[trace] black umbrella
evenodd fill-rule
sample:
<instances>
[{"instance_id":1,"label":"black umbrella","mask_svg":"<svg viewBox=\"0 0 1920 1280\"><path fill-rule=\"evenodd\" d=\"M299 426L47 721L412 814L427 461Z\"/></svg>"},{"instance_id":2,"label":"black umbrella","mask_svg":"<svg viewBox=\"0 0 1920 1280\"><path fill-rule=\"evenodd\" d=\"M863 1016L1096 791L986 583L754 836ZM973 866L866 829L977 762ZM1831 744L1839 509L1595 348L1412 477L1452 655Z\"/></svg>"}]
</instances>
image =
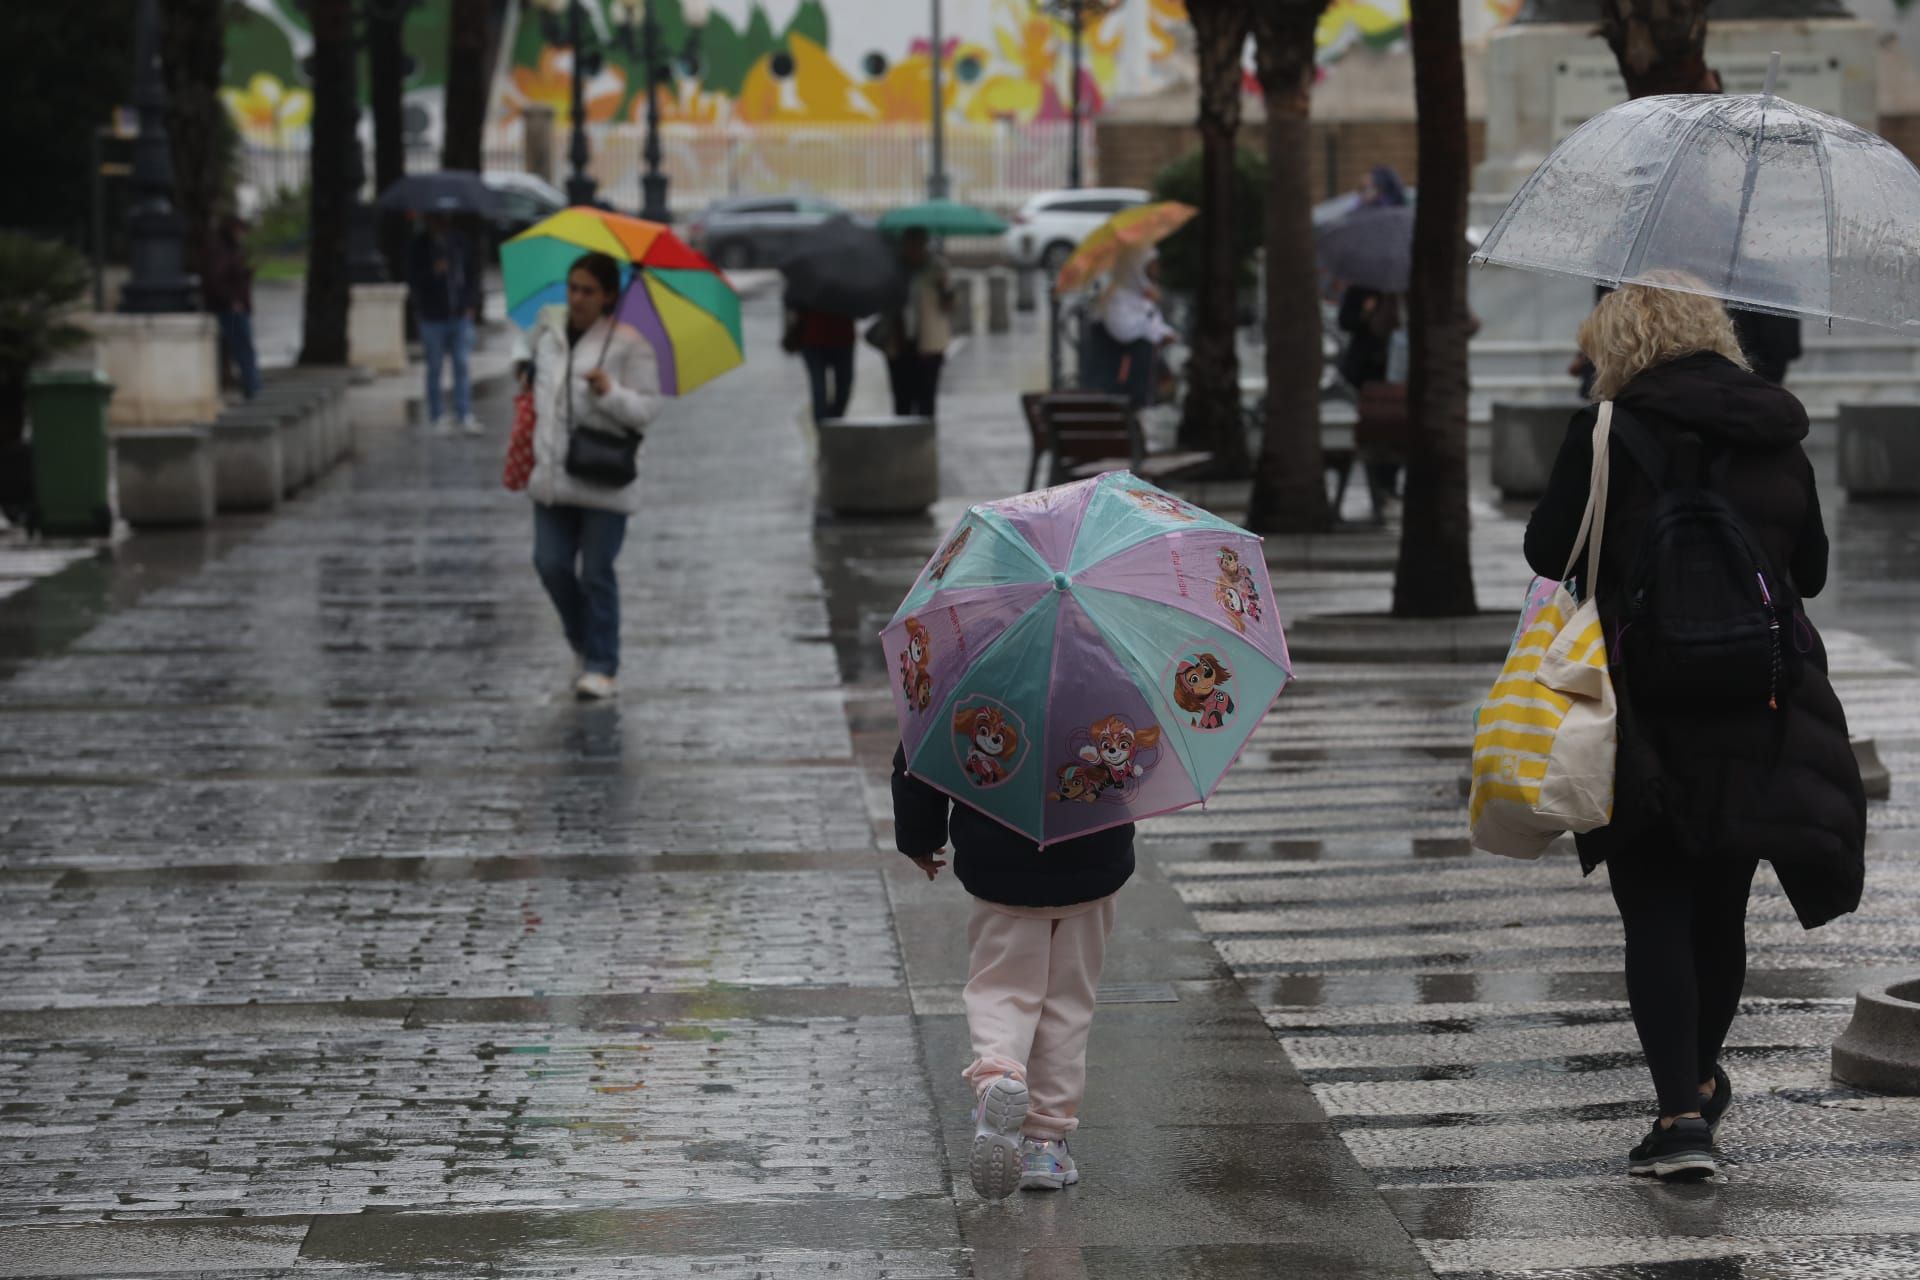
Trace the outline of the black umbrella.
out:
<instances>
[{"instance_id":1,"label":"black umbrella","mask_svg":"<svg viewBox=\"0 0 1920 1280\"><path fill-rule=\"evenodd\" d=\"M787 302L791 306L860 318L903 304L907 287L894 244L872 228L845 218L835 218L807 234L779 265L785 280Z\"/></svg>"},{"instance_id":2,"label":"black umbrella","mask_svg":"<svg viewBox=\"0 0 1920 1280\"><path fill-rule=\"evenodd\" d=\"M379 198L378 207L384 211L420 214L475 214L489 217L498 209L495 194L476 173L465 171L440 171L406 175L389 185Z\"/></svg>"}]
</instances>

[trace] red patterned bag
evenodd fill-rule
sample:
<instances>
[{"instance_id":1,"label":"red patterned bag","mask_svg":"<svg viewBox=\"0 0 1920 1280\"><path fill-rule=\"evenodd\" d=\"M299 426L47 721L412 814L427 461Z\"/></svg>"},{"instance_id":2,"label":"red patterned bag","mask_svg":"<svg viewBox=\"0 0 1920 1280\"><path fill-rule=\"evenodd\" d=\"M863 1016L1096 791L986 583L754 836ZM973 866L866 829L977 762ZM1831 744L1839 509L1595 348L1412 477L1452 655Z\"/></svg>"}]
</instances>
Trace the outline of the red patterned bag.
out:
<instances>
[{"instance_id":1,"label":"red patterned bag","mask_svg":"<svg viewBox=\"0 0 1920 1280\"><path fill-rule=\"evenodd\" d=\"M515 418L503 468L502 481L507 490L521 491L527 488L534 465L534 437L536 417L532 390L523 390L515 396Z\"/></svg>"}]
</instances>

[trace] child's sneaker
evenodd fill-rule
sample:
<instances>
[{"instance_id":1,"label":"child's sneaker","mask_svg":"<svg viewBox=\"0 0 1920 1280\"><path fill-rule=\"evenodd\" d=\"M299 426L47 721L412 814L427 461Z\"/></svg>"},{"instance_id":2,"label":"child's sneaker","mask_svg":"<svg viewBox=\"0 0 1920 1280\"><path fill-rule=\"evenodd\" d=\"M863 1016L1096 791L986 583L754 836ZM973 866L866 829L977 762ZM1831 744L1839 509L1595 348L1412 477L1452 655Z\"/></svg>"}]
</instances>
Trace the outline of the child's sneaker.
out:
<instances>
[{"instance_id":1,"label":"child's sneaker","mask_svg":"<svg viewBox=\"0 0 1920 1280\"><path fill-rule=\"evenodd\" d=\"M1026 1138L1021 1143L1022 1173L1019 1185L1021 1190L1057 1190L1077 1184L1079 1180L1077 1169L1066 1140L1038 1140Z\"/></svg>"},{"instance_id":2,"label":"child's sneaker","mask_svg":"<svg viewBox=\"0 0 1920 1280\"><path fill-rule=\"evenodd\" d=\"M1003 1076L991 1083L981 1096L975 1111L976 1132L969 1163L971 1184L978 1194L990 1201L1005 1198L1021 1183L1023 1174L1020 1146L1020 1131L1029 1107L1028 1089L1024 1082L1011 1076Z\"/></svg>"}]
</instances>

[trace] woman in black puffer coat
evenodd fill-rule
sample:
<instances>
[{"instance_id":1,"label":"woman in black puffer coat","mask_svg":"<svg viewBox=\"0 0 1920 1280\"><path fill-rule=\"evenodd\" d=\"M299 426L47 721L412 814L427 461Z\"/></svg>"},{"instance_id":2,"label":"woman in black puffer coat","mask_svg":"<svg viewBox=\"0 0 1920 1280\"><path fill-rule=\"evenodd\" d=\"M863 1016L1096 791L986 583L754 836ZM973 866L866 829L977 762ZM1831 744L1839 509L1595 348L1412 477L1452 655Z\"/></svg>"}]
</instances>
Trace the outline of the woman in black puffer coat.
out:
<instances>
[{"instance_id":1,"label":"woman in black puffer coat","mask_svg":"<svg viewBox=\"0 0 1920 1280\"><path fill-rule=\"evenodd\" d=\"M1621 707L1613 821L1576 840L1586 872L1605 862L1626 933L1626 979L1633 1015L1659 1097L1661 1119L1629 1159L1632 1173L1694 1178L1714 1172L1711 1138L1732 1097L1718 1058L1745 981L1745 907L1758 860L1771 863L1803 926L1810 929L1857 908L1863 884L1865 801L1843 711L1828 679L1825 649L1798 605L1826 584L1828 548L1811 465L1801 445L1809 426L1798 399L1749 372L1725 310L1711 298L1630 285L1601 301L1579 334L1582 350L1597 366L1594 394L1669 450L1683 432L1699 436L1718 477L1712 485L1744 519L1785 590L1779 605L1791 662L1778 709L1695 700L1677 706L1635 695L1621 663L1626 596L1658 491L1616 430L1610 444L1610 489L1597 594ZM1526 534L1526 558L1537 573L1556 577L1570 560L1587 496L1595 409L1575 417Z\"/></svg>"}]
</instances>

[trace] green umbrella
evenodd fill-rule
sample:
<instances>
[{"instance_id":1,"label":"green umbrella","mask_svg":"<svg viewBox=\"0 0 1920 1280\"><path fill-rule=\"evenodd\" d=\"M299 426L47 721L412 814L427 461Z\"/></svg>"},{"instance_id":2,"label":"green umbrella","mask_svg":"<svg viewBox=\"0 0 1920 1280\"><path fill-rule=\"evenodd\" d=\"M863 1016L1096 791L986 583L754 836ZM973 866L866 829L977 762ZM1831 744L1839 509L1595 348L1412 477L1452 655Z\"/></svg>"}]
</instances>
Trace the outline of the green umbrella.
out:
<instances>
[{"instance_id":1,"label":"green umbrella","mask_svg":"<svg viewBox=\"0 0 1920 1280\"><path fill-rule=\"evenodd\" d=\"M1003 234L1007 229L1007 222L988 211L952 200L941 199L928 201L890 211L880 218L878 225L882 231L897 235L912 227L924 227L930 234L942 236L989 236Z\"/></svg>"}]
</instances>

